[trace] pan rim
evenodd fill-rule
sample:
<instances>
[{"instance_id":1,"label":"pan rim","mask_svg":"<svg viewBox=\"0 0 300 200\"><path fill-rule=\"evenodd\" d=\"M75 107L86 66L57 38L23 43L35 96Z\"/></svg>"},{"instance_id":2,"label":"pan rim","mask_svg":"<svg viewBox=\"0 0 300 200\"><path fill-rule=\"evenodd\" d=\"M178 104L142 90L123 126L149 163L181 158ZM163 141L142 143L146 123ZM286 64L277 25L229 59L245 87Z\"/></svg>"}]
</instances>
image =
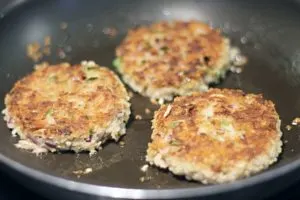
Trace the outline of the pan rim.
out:
<instances>
[{"instance_id":1,"label":"pan rim","mask_svg":"<svg viewBox=\"0 0 300 200\"><path fill-rule=\"evenodd\" d=\"M48 174L42 171L31 168L8 157L0 152L0 162L6 165L11 169L36 180L53 186L73 192L80 192L80 193L113 198L147 199L155 199L159 198L164 199L197 197L215 195L226 192L230 192L245 188L278 178L295 170L300 167L300 158L278 168L263 172L245 179L235 181L230 183L215 185L209 185L202 187L166 189L148 189L126 188L98 185L80 182ZM32 1L33 0L13 0L8 5L1 9L2 17L9 13L9 12L25 3Z\"/></svg>"},{"instance_id":2,"label":"pan rim","mask_svg":"<svg viewBox=\"0 0 300 200\"><path fill-rule=\"evenodd\" d=\"M227 192L232 192L240 189L249 187L278 178L285 174L296 170L300 165L300 161L299 159L287 165L268 171L243 179L228 183L216 185L209 185L202 187L166 189L147 189L127 188L90 184L71 180L45 173L39 170L33 169L9 158L0 153L0 162L2 162L14 170L22 174L41 182L63 189L74 192L104 197L116 198L139 199L156 199L158 198L163 199L182 198L201 197L213 195L216 195Z\"/></svg>"}]
</instances>

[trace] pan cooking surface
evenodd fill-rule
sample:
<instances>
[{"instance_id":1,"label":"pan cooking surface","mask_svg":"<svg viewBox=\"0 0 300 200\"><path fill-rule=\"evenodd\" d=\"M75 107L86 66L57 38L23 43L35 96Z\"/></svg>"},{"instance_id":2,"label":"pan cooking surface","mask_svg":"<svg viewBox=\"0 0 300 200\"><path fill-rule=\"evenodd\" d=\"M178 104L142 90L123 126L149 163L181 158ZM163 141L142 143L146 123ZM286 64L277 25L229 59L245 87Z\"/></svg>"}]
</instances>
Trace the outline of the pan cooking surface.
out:
<instances>
[{"instance_id":1,"label":"pan cooking surface","mask_svg":"<svg viewBox=\"0 0 300 200\"><path fill-rule=\"evenodd\" d=\"M298 159L300 155L300 140L299 129L295 127L289 131L284 127L300 114L300 41L298 37L300 33L300 13L297 3L278 1L252 1L248 2L236 1L179 1L173 2L161 1L121 1L112 3L111 1L49 1L44 1L29 1L18 6L7 13L3 13L0 22L0 89L1 111L4 107L3 100L5 95L17 80L33 70L33 63L26 55L26 45L35 41L42 44L45 37L50 36L52 40L51 56L46 56L41 60L55 63L66 61L76 64L83 60L95 60L98 64L111 67L115 48L124 37L128 29L143 24L148 24L155 21L178 19L182 20L197 19L210 23L215 27L220 27L223 32L231 38L233 44L239 47L249 60L241 74L230 74L221 84L213 87L238 88L250 93L263 93L264 97L273 101L282 120L282 126L284 146L279 162L266 171L272 172ZM128 126L127 135L122 139L125 143L124 147L112 142L105 145L103 150L91 158L86 154L76 155L72 153L54 154L38 157L27 152L16 149L13 145L17 140L11 136L3 120L0 121L0 153L5 157L33 169L48 174L80 182L105 186L113 186L125 188L156 189L207 187L198 183L186 181L182 178L175 177L167 172L151 166L145 174L139 168L145 164L145 155L147 144L150 140L152 115L157 106L151 104L147 98L134 94L132 101L132 118ZM81 169L92 168L93 172L79 178L71 172ZM112 37L104 33L112 29L117 29L117 35ZM134 115L141 115L143 120L135 120ZM149 108L153 112L145 114L145 108ZM61 28L63 22L67 23L67 27ZM62 49L66 55L64 59L61 55ZM261 176L256 174L253 178Z\"/></svg>"}]
</instances>

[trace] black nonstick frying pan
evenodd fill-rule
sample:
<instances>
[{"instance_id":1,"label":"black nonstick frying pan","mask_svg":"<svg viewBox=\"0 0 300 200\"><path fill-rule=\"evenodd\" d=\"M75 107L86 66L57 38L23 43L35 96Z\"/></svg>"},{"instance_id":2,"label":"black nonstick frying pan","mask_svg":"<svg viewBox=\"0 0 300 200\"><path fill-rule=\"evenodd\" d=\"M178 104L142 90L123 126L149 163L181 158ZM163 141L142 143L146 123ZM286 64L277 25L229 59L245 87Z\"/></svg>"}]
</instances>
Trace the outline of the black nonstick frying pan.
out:
<instances>
[{"instance_id":1,"label":"black nonstick frying pan","mask_svg":"<svg viewBox=\"0 0 300 200\"><path fill-rule=\"evenodd\" d=\"M57 0L40 0L32 1L10 1L0 14L0 89L1 109L5 108L3 102L4 96L10 89L14 82L33 70L33 62L26 55L26 46L36 41L42 44L45 37L50 36L52 40L51 55L43 57L43 61L54 63L65 61L78 64L81 60L94 60L99 64L111 67L115 48L125 35L127 30L142 24L148 24L155 21L178 19L182 20L199 19L219 28L230 37L234 45L239 47L249 60L242 73L238 74L231 73L222 83L213 87L238 88L250 93L260 93L274 102L282 120L282 126L284 146L279 161L269 169L245 179L228 184L214 185L204 185L194 182L189 182L184 179L150 166L145 174L139 168L145 164L145 150L150 139L152 114L145 114L145 107L153 111L158 108L145 98L135 93L132 100L133 117L128 126L127 135L122 139L125 143L124 147L114 143L109 143L95 156L91 158L86 154L77 155L72 153L54 154L38 157L27 152L16 149L13 144L17 141L11 135L3 120L0 120L0 166L28 187L46 196L56 199L72 199L132 198L143 199L172 198L198 198L217 199L226 198L245 199L262 198L282 190L300 178L300 130L296 125L289 132L285 127L296 117L300 116L300 5L295 1L255 1L224 0L184 1L167 1L151 0L147 1ZM72 171L92 168L94 172L78 177ZM141 115L143 120L135 120L134 115Z\"/></svg>"}]
</instances>

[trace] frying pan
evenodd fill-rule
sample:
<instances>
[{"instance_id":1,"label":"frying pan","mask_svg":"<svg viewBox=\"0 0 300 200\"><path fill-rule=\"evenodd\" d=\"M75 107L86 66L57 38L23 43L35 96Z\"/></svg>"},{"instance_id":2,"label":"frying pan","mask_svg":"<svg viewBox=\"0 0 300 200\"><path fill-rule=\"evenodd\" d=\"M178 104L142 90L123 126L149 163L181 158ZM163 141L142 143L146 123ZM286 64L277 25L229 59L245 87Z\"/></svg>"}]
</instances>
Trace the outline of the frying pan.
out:
<instances>
[{"instance_id":1,"label":"frying pan","mask_svg":"<svg viewBox=\"0 0 300 200\"><path fill-rule=\"evenodd\" d=\"M147 98L134 94L132 101L132 118L128 124L127 135L122 139L125 143L124 147L114 143L109 143L96 155L90 158L87 154L50 154L39 157L17 149L13 145L17 139L12 137L4 121L0 119L0 153L1 169L6 171L28 187L50 198L57 199L91 199L126 198L146 199L191 198L220 199L226 198L237 199L245 199L262 198L276 193L298 180L300 168L300 141L299 128L295 126L289 131L285 128L295 117L300 116L300 5L295 1L240 1L236 0L212 1L160 1L152 0L146 1L58 0L29 1L28 0L10 1L0 14L0 89L1 109L4 109L3 98L17 80L32 71L34 63L26 55L26 46L36 41L42 44L45 37L50 36L52 40L51 55L43 57L43 61L54 63L65 61L78 64L81 60L93 60L102 65L111 67L115 49L130 28L156 21L178 19L183 20L198 19L217 27L232 40L233 45L239 47L249 60L242 73L238 74L229 73L228 77L220 84L213 87L238 88L250 93L262 93L264 97L273 101L282 120L282 126L284 146L279 161L267 170L248 178L231 183L218 185L204 185L194 182L189 182L181 177L175 177L169 172L152 167L144 174L139 168L146 163L144 158L147 145L150 139L152 115L157 106L151 104ZM93 172L78 178L73 171L92 167ZM145 108L152 110L151 114L145 114ZM133 119L138 114L142 116L142 120ZM113 29L117 35L106 34Z\"/></svg>"}]
</instances>

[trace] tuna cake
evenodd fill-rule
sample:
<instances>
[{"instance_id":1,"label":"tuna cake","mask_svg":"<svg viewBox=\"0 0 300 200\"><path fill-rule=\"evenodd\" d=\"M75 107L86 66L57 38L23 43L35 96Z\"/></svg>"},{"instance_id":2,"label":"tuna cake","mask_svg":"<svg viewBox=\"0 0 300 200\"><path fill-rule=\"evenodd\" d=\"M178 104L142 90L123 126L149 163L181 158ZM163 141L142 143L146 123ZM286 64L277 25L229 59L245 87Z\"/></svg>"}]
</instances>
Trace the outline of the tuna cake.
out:
<instances>
[{"instance_id":1,"label":"tuna cake","mask_svg":"<svg viewBox=\"0 0 300 200\"><path fill-rule=\"evenodd\" d=\"M230 67L230 41L221 35L219 31L212 28L206 24L196 21L182 22L184 21L176 21L172 22L162 22L153 24L149 26L143 26L129 31L127 35L120 45L116 50L116 54L117 58L114 60L113 64L122 75L124 80L133 90L153 99L172 100L174 96L181 95L185 95L195 91L204 91L208 89L208 85L212 83L217 83Z\"/></svg>"},{"instance_id":2,"label":"tuna cake","mask_svg":"<svg viewBox=\"0 0 300 200\"><path fill-rule=\"evenodd\" d=\"M19 148L30 150L37 154L50 151L53 152L61 150L72 150L76 152L85 151L89 151L92 155L108 139L118 140L120 136L125 134L125 126L130 114L130 110L129 97L125 88L117 76L107 68L99 66L92 61L84 61L79 65L72 66L67 63L63 63L55 65L42 64L35 66L35 71L16 82L13 88L5 97L5 103L6 107L3 112L9 128L11 128L13 135L19 135L20 139L16 146Z\"/></svg>"},{"instance_id":3,"label":"tuna cake","mask_svg":"<svg viewBox=\"0 0 300 200\"><path fill-rule=\"evenodd\" d=\"M189 96L177 97L172 104L162 106L155 114L152 126L153 132L151 137L152 141L148 146L146 160L151 164L159 167L169 169L173 174L185 176L189 180L194 180L199 181L205 184L212 183L220 183L229 182L246 177L267 168L268 166L277 161L277 158L281 151L282 144L281 139L282 133L280 129L281 122L272 102L264 99L261 95L250 94L246 94L239 90L219 89L211 89L204 93L194 93Z\"/></svg>"}]
</instances>

